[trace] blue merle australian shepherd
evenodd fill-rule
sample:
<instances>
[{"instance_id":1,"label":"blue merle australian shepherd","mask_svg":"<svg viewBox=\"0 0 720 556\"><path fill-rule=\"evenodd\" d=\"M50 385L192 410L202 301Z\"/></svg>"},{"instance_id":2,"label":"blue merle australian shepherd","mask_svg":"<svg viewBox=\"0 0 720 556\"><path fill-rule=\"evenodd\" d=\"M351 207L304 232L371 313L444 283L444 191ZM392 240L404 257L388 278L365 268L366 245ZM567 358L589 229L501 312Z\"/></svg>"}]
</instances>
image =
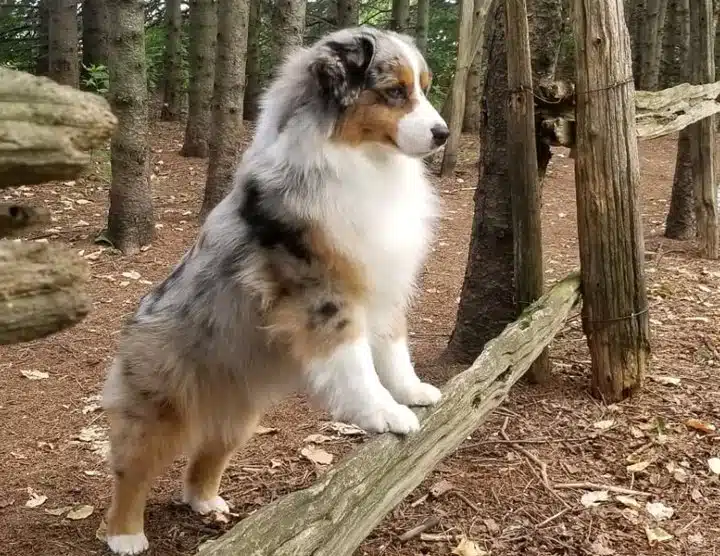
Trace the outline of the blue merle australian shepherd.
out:
<instances>
[{"instance_id":1,"label":"blue merle australian shepherd","mask_svg":"<svg viewBox=\"0 0 720 556\"><path fill-rule=\"evenodd\" d=\"M149 547L143 528L144 503L153 478L182 451L190 455L183 498L197 513L228 512L228 504L217 494L221 476L232 453L250 437L264 412L275 401L293 391L302 391L335 419L353 423L368 431L407 434L420 428L411 406L429 406L440 400L439 390L417 378L408 349L405 313L432 236L439 203L425 175L422 158L441 147L448 137L448 127L426 97L431 71L409 36L362 27L337 31L288 57L264 97L256 134L237 171L234 188L207 217L196 241L169 276L142 299L134 317L126 326L102 396L109 421L114 490L107 522L107 543L117 554L137 554Z\"/></svg>"}]
</instances>

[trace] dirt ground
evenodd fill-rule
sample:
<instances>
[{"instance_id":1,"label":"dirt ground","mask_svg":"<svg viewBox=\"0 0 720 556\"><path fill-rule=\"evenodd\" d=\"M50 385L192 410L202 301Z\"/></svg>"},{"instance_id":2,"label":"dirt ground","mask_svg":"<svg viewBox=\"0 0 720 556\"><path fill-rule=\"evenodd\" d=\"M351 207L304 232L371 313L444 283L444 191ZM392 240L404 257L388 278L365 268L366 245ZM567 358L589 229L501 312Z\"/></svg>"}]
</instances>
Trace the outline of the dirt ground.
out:
<instances>
[{"instance_id":1,"label":"dirt ground","mask_svg":"<svg viewBox=\"0 0 720 556\"><path fill-rule=\"evenodd\" d=\"M530 555L715 555L720 549L720 481L708 460L720 457L720 433L692 428L720 423L720 262L700 261L694 244L662 239L663 220L668 208L675 156L674 137L641 144L642 190L653 354L651 372L643 391L624 403L607 406L589 395L589 358L577 315L573 317L551 346L554 375L547 387L516 386L510 399L412 494L395 509L356 551L356 556L450 554L464 535L493 556ZM158 235L149 250L127 258L92 243L105 221L109 184L106 152L99 153L93 174L73 182L3 191L5 199L21 199L51 208L55 219L51 229L34 231L28 237L72 246L91 263L93 312L79 326L40 341L0 349L0 554L10 556L107 554L96 533L109 501L110 477L103 457L105 420L96 403L106 366L113 355L120 325L152 283L162 279L192 241L204 183L205 162L178 156L183 126L157 123L153 135L153 179ZM411 316L412 345L419 372L438 385L449 372L435 363L451 332L464 271L476 180L477 143L466 136L458 170L454 178L436 181L444 202L443 225L424 275L421 297ZM262 421L275 431L255 437L234 459L222 483L222 494L234 508L233 522L282 495L310 484L324 471L300 455L309 434L321 433L332 437L321 448L341 458L364 439L335 436L324 429L328 416L309 409L302 398L288 399ZM195 516L178 502L182 466L180 460L157 480L149 501L146 527L154 555L187 555L230 526ZM548 284L560 278L578 265L572 159L559 149L551 164L544 194L544 222ZM397 537L434 515L440 523L421 536L402 544ZM425 496L442 479L454 487L439 497ZM607 487L630 488L644 493L618 499ZM515 449L499 435L502 427L527 453ZM555 485L591 482L600 487L564 488ZM549 489L544 485L538 461L546 464Z\"/></svg>"}]
</instances>

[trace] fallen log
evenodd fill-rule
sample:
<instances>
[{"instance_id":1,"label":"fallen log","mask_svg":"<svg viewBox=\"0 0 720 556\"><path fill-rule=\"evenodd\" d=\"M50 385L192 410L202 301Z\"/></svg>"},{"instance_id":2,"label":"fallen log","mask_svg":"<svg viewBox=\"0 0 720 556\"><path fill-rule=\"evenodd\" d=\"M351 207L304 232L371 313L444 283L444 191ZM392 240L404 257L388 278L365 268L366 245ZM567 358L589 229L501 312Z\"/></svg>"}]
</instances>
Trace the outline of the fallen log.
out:
<instances>
[{"instance_id":1,"label":"fallen log","mask_svg":"<svg viewBox=\"0 0 720 556\"><path fill-rule=\"evenodd\" d=\"M463 442L507 396L512 386L525 372L562 327L569 313L581 297L579 276L573 275L560 282L528 308L496 338L489 342L471 367L450 380L443 388L443 398L436 407L418 411L422 421L422 430L403 438L390 434L380 435L357 450L354 455L326 473L315 485L288 495L250 515L217 540L207 542L199 552L200 556L307 556L349 556L387 513L412 491L435 466Z\"/></svg>"},{"instance_id":2,"label":"fallen log","mask_svg":"<svg viewBox=\"0 0 720 556\"><path fill-rule=\"evenodd\" d=\"M86 262L68 249L37 242L14 242L2 240L0 244L0 345L17 343L41 338L77 323L87 315L91 307L91 302L84 289L90 275Z\"/></svg>"},{"instance_id":3,"label":"fallen log","mask_svg":"<svg viewBox=\"0 0 720 556\"><path fill-rule=\"evenodd\" d=\"M105 145L118 122L105 99L96 95L58 84L47 78L33 76L26 73L0 67L0 188L25 184L30 185L48 181L74 178L86 168L91 160L90 151Z\"/></svg>"}]
</instances>

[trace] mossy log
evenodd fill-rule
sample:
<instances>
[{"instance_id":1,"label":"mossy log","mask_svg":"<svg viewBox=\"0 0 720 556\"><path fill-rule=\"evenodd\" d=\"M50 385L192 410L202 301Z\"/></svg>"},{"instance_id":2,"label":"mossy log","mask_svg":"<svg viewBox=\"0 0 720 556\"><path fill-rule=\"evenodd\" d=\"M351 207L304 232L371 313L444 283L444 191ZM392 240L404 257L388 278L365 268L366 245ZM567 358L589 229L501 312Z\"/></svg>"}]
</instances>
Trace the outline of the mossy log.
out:
<instances>
[{"instance_id":1,"label":"mossy log","mask_svg":"<svg viewBox=\"0 0 720 556\"><path fill-rule=\"evenodd\" d=\"M419 411L422 429L404 438L389 434L380 435L357 450L354 455L326 473L315 485L284 497L250 515L217 540L209 542L199 552L200 556L349 556L387 513L412 491L437 464L460 445L506 397L513 386L563 326L569 313L580 298L580 277L574 274L558 284L525 311L496 338L490 341L471 367L450 380L443 388L443 398L436 407Z\"/></svg>"},{"instance_id":2,"label":"mossy log","mask_svg":"<svg viewBox=\"0 0 720 556\"><path fill-rule=\"evenodd\" d=\"M96 95L58 84L50 79L0 67L0 188L12 186L36 184L51 180L71 179L79 175L91 162L90 151L105 145L118 122L105 99Z\"/></svg>"},{"instance_id":3,"label":"mossy log","mask_svg":"<svg viewBox=\"0 0 720 556\"><path fill-rule=\"evenodd\" d=\"M77 323L87 315L91 307L91 302L85 291L86 283L90 275L86 262L68 249L37 242L14 242L0 239L0 345L17 343L41 338Z\"/></svg>"},{"instance_id":4,"label":"mossy log","mask_svg":"<svg viewBox=\"0 0 720 556\"><path fill-rule=\"evenodd\" d=\"M635 91L635 99L637 137L645 139L652 139L671 134L720 112L720 82L699 85L681 84L677 86L659 91ZM552 145L571 147L575 146L576 101L574 84L566 81L540 83L536 86L535 95L536 121L538 132L543 139Z\"/></svg>"}]
</instances>

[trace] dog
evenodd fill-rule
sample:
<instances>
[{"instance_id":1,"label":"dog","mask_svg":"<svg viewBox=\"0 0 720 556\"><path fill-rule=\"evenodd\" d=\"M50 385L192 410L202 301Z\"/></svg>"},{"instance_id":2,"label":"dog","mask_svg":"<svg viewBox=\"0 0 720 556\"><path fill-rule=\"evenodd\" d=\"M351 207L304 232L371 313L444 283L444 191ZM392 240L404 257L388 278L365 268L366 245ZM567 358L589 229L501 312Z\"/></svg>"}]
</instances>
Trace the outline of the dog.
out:
<instances>
[{"instance_id":1,"label":"dog","mask_svg":"<svg viewBox=\"0 0 720 556\"><path fill-rule=\"evenodd\" d=\"M366 26L332 32L310 47L296 51L285 60L262 99L256 132L236 171L234 187L208 215L193 244L165 280L143 297L134 316L126 323L103 389L103 406L110 423L110 463L113 473L113 496L107 516L107 543L115 554L138 554L149 547L142 525L146 498L153 478L180 453L188 453L183 500L199 514L230 511L218 493L221 476L232 454L249 439L269 406L294 391L306 392L310 400L339 420L354 423L369 432L407 434L419 429L419 421L409 406L431 406L441 398L440 390L416 377L408 346L405 315L438 221L439 202L425 174L424 157L440 149L449 135L448 127L426 97L432 74L411 37Z\"/></svg>"}]
</instances>

